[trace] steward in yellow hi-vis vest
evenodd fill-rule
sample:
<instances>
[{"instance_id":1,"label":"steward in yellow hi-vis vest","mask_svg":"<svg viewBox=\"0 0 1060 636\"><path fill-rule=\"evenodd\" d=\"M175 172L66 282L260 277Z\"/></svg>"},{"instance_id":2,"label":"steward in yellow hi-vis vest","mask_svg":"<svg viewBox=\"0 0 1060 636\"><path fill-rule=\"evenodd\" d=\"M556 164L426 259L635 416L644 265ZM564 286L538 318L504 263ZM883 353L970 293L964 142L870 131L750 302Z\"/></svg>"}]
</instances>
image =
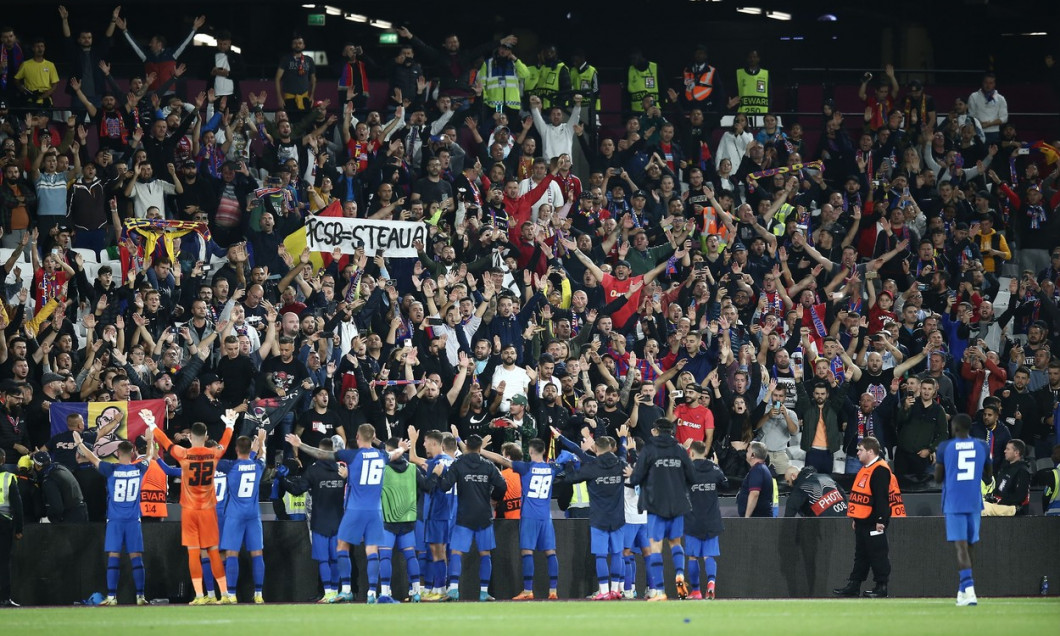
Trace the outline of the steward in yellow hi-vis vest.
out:
<instances>
[{"instance_id":1,"label":"steward in yellow hi-vis vest","mask_svg":"<svg viewBox=\"0 0 1060 636\"><path fill-rule=\"evenodd\" d=\"M652 97L658 103L660 88L660 80L656 63L648 61L640 50L635 50L630 57L630 67L628 68L626 89L630 100L630 110L637 115L645 112L643 101L645 97Z\"/></svg>"},{"instance_id":2,"label":"steward in yellow hi-vis vest","mask_svg":"<svg viewBox=\"0 0 1060 636\"><path fill-rule=\"evenodd\" d=\"M749 114L764 114L769 112L770 98L769 71L759 67L759 56L757 50L751 50L748 55L746 68L738 69L736 74L737 82L737 93L740 99L738 111Z\"/></svg>"}]
</instances>

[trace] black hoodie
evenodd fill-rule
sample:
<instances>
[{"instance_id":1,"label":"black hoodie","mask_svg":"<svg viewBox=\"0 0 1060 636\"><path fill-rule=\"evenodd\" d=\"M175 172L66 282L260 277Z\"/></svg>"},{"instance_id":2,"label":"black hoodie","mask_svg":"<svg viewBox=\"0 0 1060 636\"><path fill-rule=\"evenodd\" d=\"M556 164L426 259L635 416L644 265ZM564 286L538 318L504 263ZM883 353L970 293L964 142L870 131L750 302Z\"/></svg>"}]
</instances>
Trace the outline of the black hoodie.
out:
<instances>
[{"instance_id":1,"label":"black hoodie","mask_svg":"<svg viewBox=\"0 0 1060 636\"><path fill-rule=\"evenodd\" d=\"M627 464L613 453L609 452L596 457L586 456L578 469L572 464L564 464L564 472L561 476L562 481L571 484L585 482L589 493L590 509L590 527L609 532L621 529L625 525L624 504L624 471Z\"/></svg>"},{"instance_id":2,"label":"black hoodie","mask_svg":"<svg viewBox=\"0 0 1060 636\"><path fill-rule=\"evenodd\" d=\"M290 494L297 495L310 492L313 502L313 509L310 524L312 532L327 537L336 536L344 511L344 501L346 480L339 475L338 466L335 460L318 459L304 471L302 475L284 479L284 487Z\"/></svg>"},{"instance_id":3,"label":"black hoodie","mask_svg":"<svg viewBox=\"0 0 1060 636\"><path fill-rule=\"evenodd\" d=\"M433 473L428 476L427 486L428 490L448 491L455 485L459 484L457 491L457 511L456 524L474 531L482 530L492 525L493 509L491 498L500 501L507 489L507 483L494 464L486 460L478 453L469 452L460 456L440 477Z\"/></svg>"},{"instance_id":4,"label":"black hoodie","mask_svg":"<svg viewBox=\"0 0 1060 636\"><path fill-rule=\"evenodd\" d=\"M640 493L639 509L666 519L673 519L688 514L692 509L689 494L689 488L695 481L695 470L686 450L670 434L652 437L647 442L637 461L630 483L634 486L641 486Z\"/></svg>"},{"instance_id":5,"label":"black hoodie","mask_svg":"<svg viewBox=\"0 0 1060 636\"><path fill-rule=\"evenodd\" d=\"M692 513L685 515L685 534L702 540L716 537L724 530L718 498L718 489L726 487L728 482L725 476L716 464L706 459L693 460L694 472L694 481L691 486Z\"/></svg>"}]
</instances>

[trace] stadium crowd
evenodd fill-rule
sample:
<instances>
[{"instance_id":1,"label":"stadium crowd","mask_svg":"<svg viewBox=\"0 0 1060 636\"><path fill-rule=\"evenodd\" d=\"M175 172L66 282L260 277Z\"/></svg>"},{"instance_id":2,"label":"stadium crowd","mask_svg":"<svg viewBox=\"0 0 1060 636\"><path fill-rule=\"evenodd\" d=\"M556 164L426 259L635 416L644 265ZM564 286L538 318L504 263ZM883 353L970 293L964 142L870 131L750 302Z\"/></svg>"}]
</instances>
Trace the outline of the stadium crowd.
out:
<instances>
[{"instance_id":1,"label":"stadium crowd","mask_svg":"<svg viewBox=\"0 0 1060 636\"><path fill-rule=\"evenodd\" d=\"M798 485L859 471L858 446L876 437L904 489L930 485L937 446L951 437L950 419L963 412L992 454L996 485L986 485L987 514L1026 514L1034 481L1047 485L1044 510L1059 513L1055 418L1060 398L1060 289L1060 166L1054 146L1020 139L992 73L953 104L937 104L917 79L900 86L891 67L860 84L865 114L846 118L830 101L822 105L819 140L805 139L801 123L772 114L768 73L752 50L743 69L715 69L704 46L694 48L680 84L673 85L641 51L632 52L623 104L602 103L598 74L584 53L545 45L534 60L519 59L514 35L467 49L456 34L428 44L402 26L394 58L378 65L355 43L342 46L337 103L317 99L316 68L297 33L277 66L274 91L243 94L246 66L229 33L216 32L212 67L190 68L179 60L205 16L177 46L112 12L104 33L60 6L64 41L24 40L13 27L0 28L0 224L4 281L0 347L0 444L8 473L19 473L22 515L0 506L0 523L81 521L107 519L106 476L94 469L94 455L124 458L112 417L69 416L56 433L50 411L61 403L165 400L164 440L193 450L195 438L219 440L235 418L266 424L268 438L255 444L280 518L306 518L306 494L338 472L342 448L375 447L396 459L407 448L422 489L448 488L456 477L418 458L452 457L459 443L506 468L496 518L513 517L525 504L511 466L563 461L564 440L577 452L616 453L631 463L667 433L740 490L740 514L776 516L777 481ZM310 216L424 223L417 259L367 252L363 244L318 254L296 240ZM160 519L182 485L147 472L141 492L142 517ZM558 479L550 496L569 517L591 517L594 499L576 479ZM144 72L116 79L111 64L139 58ZM57 118L52 95L61 88L69 93L72 115ZM230 460L247 462L248 441L221 449ZM446 537L430 542L431 564L445 558ZM788 511L820 514L800 493ZM182 93L187 78L208 80L204 93ZM622 126L602 126L601 113L622 110ZM143 456L155 451L149 435L133 441ZM384 100L369 93L380 80L388 87ZM186 450L160 457L175 465Z\"/></svg>"}]
</instances>

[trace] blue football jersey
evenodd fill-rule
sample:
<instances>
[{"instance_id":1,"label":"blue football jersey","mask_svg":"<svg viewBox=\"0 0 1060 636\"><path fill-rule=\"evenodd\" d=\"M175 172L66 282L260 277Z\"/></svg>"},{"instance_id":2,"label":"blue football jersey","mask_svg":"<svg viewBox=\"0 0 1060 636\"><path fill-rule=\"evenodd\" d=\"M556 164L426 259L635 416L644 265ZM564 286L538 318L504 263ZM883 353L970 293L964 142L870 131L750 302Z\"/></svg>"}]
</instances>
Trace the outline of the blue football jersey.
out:
<instances>
[{"instance_id":1,"label":"blue football jersey","mask_svg":"<svg viewBox=\"0 0 1060 636\"><path fill-rule=\"evenodd\" d=\"M452 515L456 500L456 485L445 493L435 492L425 494L424 506L426 513L425 519L435 521L448 521ZM455 460L447 454L440 454L428 460L426 472L430 475L436 465L441 464L447 470Z\"/></svg>"},{"instance_id":2,"label":"blue football jersey","mask_svg":"<svg viewBox=\"0 0 1060 636\"><path fill-rule=\"evenodd\" d=\"M106 462L100 462L97 469L107 480L108 503L107 516L108 520L132 520L141 518L140 497L140 489L143 476L147 469L146 463L128 464L117 464Z\"/></svg>"},{"instance_id":3,"label":"blue football jersey","mask_svg":"<svg viewBox=\"0 0 1060 636\"><path fill-rule=\"evenodd\" d=\"M521 475L522 497L521 519L527 519L546 520L551 519L551 507L552 487L556 469L555 465L543 462L533 462L513 461L511 470Z\"/></svg>"},{"instance_id":4,"label":"blue football jersey","mask_svg":"<svg viewBox=\"0 0 1060 636\"><path fill-rule=\"evenodd\" d=\"M227 486L225 496L226 502L225 511L225 516L236 515L242 518L252 518L260 516L259 497L261 478L264 468L263 462L250 459L238 459L229 467L226 477Z\"/></svg>"},{"instance_id":5,"label":"blue football jersey","mask_svg":"<svg viewBox=\"0 0 1060 636\"><path fill-rule=\"evenodd\" d=\"M986 462L990 461L990 453L984 441L973 438L954 438L940 443L936 454L939 462L944 463L945 471L942 492L943 513L965 513L980 512L983 507L983 499L981 487L983 470Z\"/></svg>"},{"instance_id":6,"label":"blue football jersey","mask_svg":"<svg viewBox=\"0 0 1060 636\"><path fill-rule=\"evenodd\" d=\"M389 460L389 455L375 448L359 449L338 450L335 454L337 461L346 462L348 469L347 483L348 487L346 503L346 510L376 511L381 510L382 488L384 469Z\"/></svg>"},{"instance_id":7,"label":"blue football jersey","mask_svg":"<svg viewBox=\"0 0 1060 636\"><path fill-rule=\"evenodd\" d=\"M228 487L227 476L229 469L235 460L220 460L214 472L214 478L215 494L217 502L216 509L219 521L223 519L225 509L226 501L225 502Z\"/></svg>"}]
</instances>

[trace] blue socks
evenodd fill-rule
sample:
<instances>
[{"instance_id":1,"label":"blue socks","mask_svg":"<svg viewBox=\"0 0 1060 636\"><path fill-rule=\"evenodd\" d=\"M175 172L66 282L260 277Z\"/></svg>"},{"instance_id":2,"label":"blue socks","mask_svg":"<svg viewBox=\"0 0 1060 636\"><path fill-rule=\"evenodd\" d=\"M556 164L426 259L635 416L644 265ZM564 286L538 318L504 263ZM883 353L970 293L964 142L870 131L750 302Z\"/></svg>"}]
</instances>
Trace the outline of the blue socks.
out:
<instances>
[{"instance_id":1,"label":"blue socks","mask_svg":"<svg viewBox=\"0 0 1060 636\"><path fill-rule=\"evenodd\" d=\"M225 574L229 583L230 588L229 590L230 594L236 591L238 582L239 564L237 556L228 556L225 562Z\"/></svg>"},{"instance_id":2,"label":"blue socks","mask_svg":"<svg viewBox=\"0 0 1060 636\"><path fill-rule=\"evenodd\" d=\"M631 590L635 589L636 583L636 560L634 556L630 555L623 555L624 573L624 579L623 590Z\"/></svg>"},{"instance_id":3,"label":"blue socks","mask_svg":"<svg viewBox=\"0 0 1060 636\"><path fill-rule=\"evenodd\" d=\"M651 576L652 582L648 585L653 589L662 589L663 573L663 567L661 554L657 553L652 553L647 560L647 569Z\"/></svg>"},{"instance_id":4,"label":"blue socks","mask_svg":"<svg viewBox=\"0 0 1060 636\"><path fill-rule=\"evenodd\" d=\"M715 581L717 573L717 564L715 558L710 556L704 557L706 578L708 582Z\"/></svg>"},{"instance_id":5,"label":"blue socks","mask_svg":"<svg viewBox=\"0 0 1060 636\"><path fill-rule=\"evenodd\" d=\"M350 555L348 551L338 551L336 554L337 558L339 582L343 589L347 591L351 583L351 577L352 567Z\"/></svg>"},{"instance_id":6,"label":"blue socks","mask_svg":"<svg viewBox=\"0 0 1060 636\"><path fill-rule=\"evenodd\" d=\"M683 575L685 567L685 553L683 547L680 545L672 545L671 550L672 564L677 575Z\"/></svg>"},{"instance_id":7,"label":"blue socks","mask_svg":"<svg viewBox=\"0 0 1060 636\"><path fill-rule=\"evenodd\" d=\"M392 549L381 549L378 556L379 562L379 569L380 585L384 588L389 588L392 576Z\"/></svg>"},{"instance_id":8,"label":"blue socks","mask_svg":"<svg viewBox=\"0 0 1060 636\"><path fill-rule=\"evenodd\" d=\"M378 553L367 555L367 573L369 589L369 592L377 592L379 583L380 571L380 558Z\"/></svg>"},{"instance_id":9,"label":"blue socks","mask_svg":"<svg viewBox=\"0 0 1060 636\"><path fill-rule=\"evenodd\" d=\"M132 573L137 596L143 596L145 587L145 572L142 557L131 557Z\"/></svg>"},{"instance_id":10,"label":"blue socks","mask_svg":"<svg viewBox=\"0 0 1060 636\"><path fill-rule=\"evenodd\" d=\"M455 552L450 555L448 571L449 577L449 586L452 588L458 588L462 567L462 554L456 553Z\"/></svg>"},{"instance_id":11,"label":"blue socks","mask_svg":"<svg viewBox=\"0 0 1060 636\"><path fill-rule=\"evenodd\" d=\"M523 579L523 591L533 591L534 565L534 558L532 554L530 555L521 555Z\"/></svg>"},{"instance_id":12,"label":"blue socks","mask_svg":"<svg viewBox=\"0 0 1060 636\"><path fill-rule=\"evenodd\" d=\"M549 579L549 590L556 590L558 586L558 576L559 570L558 557L554 554L547 556L547 564Z\"/></svg>"},{"instance_id":13,"label":"blue socks","mask_svg":"<svg viewBox=\"0 0 1060 636\"><path fill-rule=\"evenodd\" d=\"M972 575L972 569L963 569L959 571L959 591L964 592L968 588L974 586L974 581Z\"/></svg>"},{"instance_id":14,"label":"blue socks","mask_svg":"<svg viewBox=\"0 0 1060 636\"><path fill-rule=\"evenodd\" d=\"M600 585L604 585L608 582L609 575L606 555L596 555L595 559L596 563L596 571L598 583Z\"/></svg>"},{"instance_id":15,"label":"blue socks","mask_svg":"<svg viewBox=\"0 0 1060 636\"><path fill-rule=\"evenodd\" d=\"M108 594L111 596L116 596L120 574L120 557L112 556L108 556L107 567L107 575L106 575Z\"/></svg>"},{"instance_id":16,"label":"blue socks","mask_svg":"<svg viewBox=\"0 0 1060 636\"><path fill-rule=\"evenodd\" d=\"M623 578L624 565L621 553L611 554L610 565L610 575L611 589L614 590L621 582Z\"/></svg>"},{"instance_id":17,"label":"blue socks","mask_svg":"<svg viewBox=\"0 0 1060 636\"><path fill-rule=\"evenodd\" d=\"M693 557L687 560L687 581L692 591L698 591L700 588L700 566L698 558Z\"/></svg>"},{"instance_id":18,"label":"blue socks","mask_svg":"<svg viewBox=\"0 0 1060 636\"><path fill-rule=\"evenodd\" d=\"M203 583L206 594L212 596L215 591L215 581L213 576L212 565L208 556L201 558Z\"/></svg>"},{"instance_id":19,"label":"blue socks","mask_svg":"<svg viewBox=\"0 0 1060 636\"><path fill-rule=\"evenodd\" d=\"M319 576L325 591L334 590L336 582L332 572L332 568L329 561L318 561Z\"/></svg>"},{"instance_id":20,"label":"blue socks","mask_svg":"<svg viewBox=\"0 0 1060 636\"><path fill-rule=\"evenodd\" d=\"M488 554L480 557L480 567L479 571L480 581L480 590L487 593L491 579L492 569L492 556Z\"/></svg>"},{"instance_id":21,"label":"blue socks","mask_svg":"<svg viewBox=\"0 0 1060 636\"><path fill-rule=\"evenodd\" d=\"M420 563L413 548L406 548L402 551L406 561L406 565L408 578L410 585L414 583L421 583Z\"/></svg>"},{"instance_id":22,"label":"blue socks","mask_svg":"<svg viewBox=\"0 0 1060 636\"><path fill-rule=\"evenodd\" d=\"M256 594L260 594L262 591L265 572L265 564L263 555L252 556L252 575Z\"/></svg>"}]
</instances>

